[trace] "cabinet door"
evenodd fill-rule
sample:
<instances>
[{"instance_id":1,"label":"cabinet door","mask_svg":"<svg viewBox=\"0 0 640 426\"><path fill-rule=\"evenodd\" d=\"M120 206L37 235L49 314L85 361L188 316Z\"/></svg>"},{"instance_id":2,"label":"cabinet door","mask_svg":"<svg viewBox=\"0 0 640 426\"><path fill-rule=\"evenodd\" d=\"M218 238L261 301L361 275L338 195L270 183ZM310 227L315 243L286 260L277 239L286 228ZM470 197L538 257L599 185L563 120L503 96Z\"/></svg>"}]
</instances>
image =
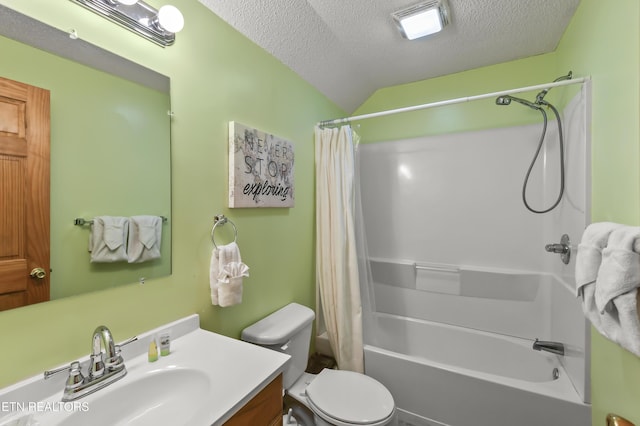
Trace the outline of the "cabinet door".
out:
<instances>
[{"instance_id":1,"label":"cabinet door","mask_svg":"<svg viewBox=\"0 0 640 426\"><path fill-rule=\"evenodd\" d=\"M282 409L283 405L282 396L282 375L279 375L269 384L253 398L231 418L225 424L225 426L269 426L281 424L282 420Z\"/></svg>"}]
</instances>

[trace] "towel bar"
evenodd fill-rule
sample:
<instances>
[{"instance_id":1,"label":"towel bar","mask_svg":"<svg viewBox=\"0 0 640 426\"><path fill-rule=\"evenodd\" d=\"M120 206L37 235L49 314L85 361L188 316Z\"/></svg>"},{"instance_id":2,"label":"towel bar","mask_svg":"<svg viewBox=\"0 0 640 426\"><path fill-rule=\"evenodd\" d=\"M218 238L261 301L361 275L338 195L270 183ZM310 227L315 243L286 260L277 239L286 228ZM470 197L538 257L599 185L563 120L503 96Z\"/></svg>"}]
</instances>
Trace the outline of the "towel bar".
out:
<instances>
[{"instance_id":1,"label":"towel bar","mask_svg":"<svg viewBox=\"0 0 640 426\"><path fill-rule=\"evenodd\" d=\"M93 220L89 220L82 218L75 218L74 221L74 225L77 226L83 226L89 224L93 224ZM169 219L163 216L158 216L162 218L163 223L166 223L168 220Z\"/></svg>"},{"instance_id":2,"label":"towel bar","mask_svg":"<svg viewBox=\"0 0 640 426\"><path fill-rule=\"evenodd\" d=\"M237 242L237 229L235 224L229 219L222 214L214 216L214 223L211 230L211 239L213 244L216 249L218 248L217 244L216 244L214 235L216 227L219 225L223 225L229 223L232 225L234 233L234 238L233 242Z\"/></svg>"}]
</instances>

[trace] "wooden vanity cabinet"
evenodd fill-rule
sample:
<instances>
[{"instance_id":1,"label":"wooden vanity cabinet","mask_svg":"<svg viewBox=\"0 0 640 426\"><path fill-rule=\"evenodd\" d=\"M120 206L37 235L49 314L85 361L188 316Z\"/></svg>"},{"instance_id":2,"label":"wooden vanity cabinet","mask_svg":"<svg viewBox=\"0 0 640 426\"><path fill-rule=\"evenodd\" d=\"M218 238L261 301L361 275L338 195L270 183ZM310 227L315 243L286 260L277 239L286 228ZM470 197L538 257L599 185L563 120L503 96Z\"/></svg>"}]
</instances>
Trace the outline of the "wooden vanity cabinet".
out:
<instances>
[{"instance_id":1,"label":"wooden vanity cabinet","mask_svg":"<svg viewBox=\"0 0 640 426\"><path fill-rule=\"evenodd\" d=\"M282 424L282 411L283 403L282 392L283 386L282 379L282 375L280 374L226 422L223 424L226 426L273 426Z\"/></svg>"}]
</instances>

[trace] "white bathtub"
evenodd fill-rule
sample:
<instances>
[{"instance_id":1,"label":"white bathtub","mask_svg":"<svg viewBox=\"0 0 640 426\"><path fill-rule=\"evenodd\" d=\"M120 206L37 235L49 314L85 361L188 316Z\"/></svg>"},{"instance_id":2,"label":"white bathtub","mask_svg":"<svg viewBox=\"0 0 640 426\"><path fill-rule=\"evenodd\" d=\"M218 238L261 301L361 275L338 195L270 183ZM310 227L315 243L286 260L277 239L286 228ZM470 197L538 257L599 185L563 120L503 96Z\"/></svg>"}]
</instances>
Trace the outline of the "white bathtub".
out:
<instances>
[{"instance_id":1,"label":"white bathtub","mask_svg":"<svg viewBox=\"0 0 640 426\"><path fill-rule=\"evenodd\" d=\"M560 363L557 356L532 350L530 340L516 338L433 322L380 313L373 313L374 334L365 346L365 363L366 373L382 382L392 393L399 409L399 426L430 426L441 425L454 426L574 426L591 425L589 405L583 403ZM554 380L554 368L559 372L559 377Z\"/></svg>"}]
</instances>

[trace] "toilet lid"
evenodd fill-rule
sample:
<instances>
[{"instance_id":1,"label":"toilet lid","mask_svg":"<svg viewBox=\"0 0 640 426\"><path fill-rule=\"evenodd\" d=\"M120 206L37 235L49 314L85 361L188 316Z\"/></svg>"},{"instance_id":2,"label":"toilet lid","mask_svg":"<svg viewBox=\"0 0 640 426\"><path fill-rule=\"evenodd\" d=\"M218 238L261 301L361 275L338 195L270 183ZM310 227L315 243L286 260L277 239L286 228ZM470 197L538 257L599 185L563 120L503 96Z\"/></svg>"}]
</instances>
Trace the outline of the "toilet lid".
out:
<instances>
[{"instance_id":1,"label":"toilet lid","mask_svg":"<svg viewBox=\"0 0 640 426\"><path fill-rule=\"evenodd\" d=\"M357 424L367 424L376 423L386 419L393 414L395 406L391 393L379 382L374 379L363 374L347 371L325 369L306 387L306 394L312 404L326 415L346 423Z\"/></svg>"}]
</instances>

